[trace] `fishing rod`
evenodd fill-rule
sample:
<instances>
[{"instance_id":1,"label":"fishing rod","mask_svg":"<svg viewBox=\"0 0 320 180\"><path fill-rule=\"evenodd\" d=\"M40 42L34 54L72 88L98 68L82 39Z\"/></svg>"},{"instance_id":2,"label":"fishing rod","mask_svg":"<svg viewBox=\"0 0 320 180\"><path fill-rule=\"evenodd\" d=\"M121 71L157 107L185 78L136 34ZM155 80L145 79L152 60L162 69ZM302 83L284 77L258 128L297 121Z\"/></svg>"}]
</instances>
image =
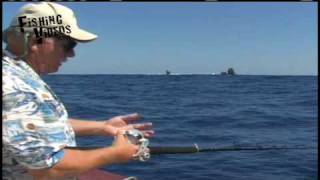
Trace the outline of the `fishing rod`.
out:
<instances>
[{"instance_id":1,"label":"fishing rod","mask_svg":"<svg viewBox=\"0 0 320 180\"><path fill-rule=\"evenodd\" d=\"M308 146L304 146L298 145L290 147L288 146L266 146L256 145L252 146L236 145L218 147L200 148L196 143L191 146L148 146L149 140L144 137L141 131L135 130L127 130L125 134L131 144L139 145L139 149L137 153L137 158L141 161L145 161L149 159L150 155L173 154L178 154L195 153L204 152L239 151L246 151L269 150L297 150L316 149L316 147ZM86 147L78 146L76 147L66 147L67 149L88 150L97 149L103 147L95 146L88 146Z\"/></svg>"},{"instance_id":2,"label":"fishing rod","mask_svg":"<svg viewBox=\"0 0 320 180\"><path fill-rule=\"evenodd\" d=\"M169 154L186 154L190 153L209 152L230 151L247 151L268 150L297 150L316 149L316 147L308 146L303 146L299 145L291 147L285 146L275 146L277 145L269 146L263 146L259 145L249 146L240 146L242 145L230 146L215 147L205 148L199 148L198 144L194 144L191 146L152 146L148 147L150 154L154 155ZM79 146L75 147L66 147L67 149L86 150L91 150L95 149L104 148L101 146Z\"/></svg>"},{"instance_id":3,"label":"fishing rod","mask_svg":"<svg viewBox=\"0 0 320 180\"><path fill-rule=\"evenodd\" d=\"M300 149L315 149L315 147L301 146L295 146L291 147L285 146L274 146L276 145L270 146L262 146L258 145L252 146L240 146L242 145L232 146L215 147L205 148L201 148L196 144L192 145L194 146L185 147L165 146L161 147L157 146L153 147L149 147L150 151L150 154L173 154L188 153L209 152L230 151L246 151L267 150L279 150Z\"/></svg>"}]
</instances>

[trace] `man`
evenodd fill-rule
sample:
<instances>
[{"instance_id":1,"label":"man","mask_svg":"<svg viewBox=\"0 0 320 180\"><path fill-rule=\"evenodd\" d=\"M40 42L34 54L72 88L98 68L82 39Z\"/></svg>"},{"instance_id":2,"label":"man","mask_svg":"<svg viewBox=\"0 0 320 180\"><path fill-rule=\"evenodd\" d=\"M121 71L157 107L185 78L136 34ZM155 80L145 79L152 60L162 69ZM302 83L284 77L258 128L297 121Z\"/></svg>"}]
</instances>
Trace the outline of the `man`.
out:
<instances>
[{"instance_id":1,"label":"man","mask_svg":"<svg viewBox=\"0 0 320 180\"><path fill-rule=\"evenodd\" d=\"M39 75L56 72L62 63L75 56L74 49L78 42L84 43L92 41L98 37L78 27L76 18L72 10L59 4L46 2L28 4L22 7L7 29L3 33L4 41L8 44L3 53L2 68L3 82L3 156L3 179L46 179L61 179L72 178L93 169L109 164L126 162L133 159L139 147L129 143L123 134L125 130L138 129L142 131L147 138L153 134L152 123L131 124L140 118L138 114L133 114L115 117L109 120L101 121L92 121L69 119L65 107ZM113 146L87 151L83 150L67 149L66 146L76 146L75 135L93 135L116 136Z\"/></svg>"}]
</instances>

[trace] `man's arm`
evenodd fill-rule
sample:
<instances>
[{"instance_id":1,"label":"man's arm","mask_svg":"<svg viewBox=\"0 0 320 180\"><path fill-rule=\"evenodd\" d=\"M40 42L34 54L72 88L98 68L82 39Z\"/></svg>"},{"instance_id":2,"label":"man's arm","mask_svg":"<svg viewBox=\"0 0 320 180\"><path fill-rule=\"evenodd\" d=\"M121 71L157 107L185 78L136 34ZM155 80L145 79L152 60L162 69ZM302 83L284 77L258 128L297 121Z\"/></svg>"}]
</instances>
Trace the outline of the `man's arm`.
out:
<instances>
[{"instance_id":1,"label":"man's arm","mask_svg":"<svg viewBox=\"0 0 320 180\"><path fill-rule=\"evenodd\" d=\"M111 164L118 163L126 162L132 159L138 148L137 146L129 143L122 133L118 133L117 138L113 146L109 147L92 150L78 150L64 149L64 156L57 164L50 168L37 170L29 170L30 175L36 180L47 180L78 176L88 171L102 166Z\"/></svg>"},{"instance_id":2,"label":"man's arm","mask_svg":"<svg viewBox=\"0 0 320 180\"><path fill-rule=\"evenodd\" d=\"M137 112L132 114L124 115L120 116L116 116L112 118L107 120L97 121L87 120L69 119L69 121L75 132L76 136L96 135L111 136L115 136L118 130L124 130L137 129L143 132L145 137L149 138L150 137L155 133L152 129L152 123L135 123L139 118L140 120L140 116Z\"/></svg>"}]
</instances>

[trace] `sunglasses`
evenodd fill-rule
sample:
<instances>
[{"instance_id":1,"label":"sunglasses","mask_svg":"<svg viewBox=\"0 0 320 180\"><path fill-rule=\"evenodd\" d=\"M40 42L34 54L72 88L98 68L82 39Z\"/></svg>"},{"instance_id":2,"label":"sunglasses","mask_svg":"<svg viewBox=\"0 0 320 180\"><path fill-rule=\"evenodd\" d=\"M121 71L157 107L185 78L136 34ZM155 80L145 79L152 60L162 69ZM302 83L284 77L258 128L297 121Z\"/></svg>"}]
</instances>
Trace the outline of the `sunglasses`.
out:
<instances>
[{"instance_id":1,"label":"sunglasses","mask_svg":"<svg viewBox=\"0 0 320 180\"><path fill-rule=\"evenodd\" d=\"M55 38L59 39L65 52L68 52L75 48L77 44L78 43L70 38L71 37L65 36L59 36Z\"/></svg>"}]
</instances>

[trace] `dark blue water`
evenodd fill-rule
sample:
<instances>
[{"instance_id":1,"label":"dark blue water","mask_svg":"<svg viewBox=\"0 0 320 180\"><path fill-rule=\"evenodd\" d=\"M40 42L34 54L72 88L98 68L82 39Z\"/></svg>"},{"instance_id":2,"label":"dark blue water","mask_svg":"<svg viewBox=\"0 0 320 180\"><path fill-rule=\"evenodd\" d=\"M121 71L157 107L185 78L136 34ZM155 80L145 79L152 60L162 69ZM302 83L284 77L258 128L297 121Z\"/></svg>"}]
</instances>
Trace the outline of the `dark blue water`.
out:
<instances>
[{"instance_id":1,"label":"dark blue water","mask_svg":"<svg viewBox=\"0 0 320 180\"><path fill-rule=\"evenodd\" d=\"M71 117L89 119L104 119L119 115L138 112L145 118L141 120L153 122L156 133L155 137L151 139L151 145L192 145L195 141L201 147L230 145L234 143L268 145L311 145L317 147L317 98L317 76L221 76L199 75L161 76L157 75L53 75L44 78L65 104ZM125 175L135 176L142 180L182 179L193 180L295 180L317 180L318 160L317 148L310 150L284 150L224 152L189 154L153 156L149 162L132 162L128 164L114 165L103 168L109 171ZM78 144L82 146L111 144L111 139L101 137L91 138L78 138Z\"/></svg>"}]
</instances>

